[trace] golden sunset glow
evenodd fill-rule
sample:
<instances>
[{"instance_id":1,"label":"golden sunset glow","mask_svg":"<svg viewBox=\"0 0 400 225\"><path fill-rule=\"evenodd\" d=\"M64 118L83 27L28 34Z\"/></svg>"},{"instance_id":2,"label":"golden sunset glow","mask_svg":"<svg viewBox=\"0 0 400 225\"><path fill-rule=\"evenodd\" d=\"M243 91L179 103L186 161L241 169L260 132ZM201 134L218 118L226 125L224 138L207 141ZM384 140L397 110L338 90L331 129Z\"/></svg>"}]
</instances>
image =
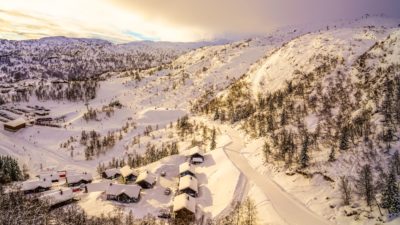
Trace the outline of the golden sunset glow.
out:
<instances>
[{"instance_id":1,"label":"golden sunset glow","mask_svg":"<svg viewBox=\"0 0 400 225\"><path fill-rule=\"evenodd\" d=\"M350 17L367 13L384 13L390 16L397 16L400 8L398 0L384 0L380 1L368 0L338 0L334 1L326 0L306 0L302 1L290 0L275 1L271 0L205 0L201 1L181 0L0 0L0 38L7 39L28 39L52 36L86 37L107 39L116 42L124 42L140 40L181 41L187 42L244 35L262 34L277 27L290 24L305 23Z\"/></svg>"}]
</instances>

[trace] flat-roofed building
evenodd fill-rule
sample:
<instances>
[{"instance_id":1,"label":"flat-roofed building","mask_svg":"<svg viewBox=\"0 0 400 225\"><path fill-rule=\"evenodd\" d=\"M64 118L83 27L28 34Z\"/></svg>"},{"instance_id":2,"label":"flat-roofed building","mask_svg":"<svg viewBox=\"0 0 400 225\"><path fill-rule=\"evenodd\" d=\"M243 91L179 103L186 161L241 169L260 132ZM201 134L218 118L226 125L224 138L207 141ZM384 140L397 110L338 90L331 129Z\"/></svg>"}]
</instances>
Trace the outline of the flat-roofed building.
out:
<instances>
[{"instance_id":1,"label":"flat-roofed building","mask_svg":"<svg viewBox=\"0 0 400 225\"><path fill-rule=\"evenodd\" d=\"M10 131L11 132L15 132L26 127L26 120L22 118L18 118L18 119L13 120L6 123L4 123L4 130Z\"/></svg>"}]
</instances>

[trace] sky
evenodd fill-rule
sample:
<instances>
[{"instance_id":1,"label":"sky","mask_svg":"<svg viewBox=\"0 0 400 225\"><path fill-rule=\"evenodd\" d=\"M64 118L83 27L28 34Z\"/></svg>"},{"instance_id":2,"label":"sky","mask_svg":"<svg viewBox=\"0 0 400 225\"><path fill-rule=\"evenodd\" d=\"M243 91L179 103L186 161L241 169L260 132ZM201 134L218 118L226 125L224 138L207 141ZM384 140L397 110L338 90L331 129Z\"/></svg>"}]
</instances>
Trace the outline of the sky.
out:
<instances>
[{"instance_id":1,"label":"sky","mask_svg":"<svg viewBox=\"0 0 400 225\"><path fill-rule=\"evenodd\" d=\"M0 0L0 38L17 40L26 39L34 39L49 36L83 37L104 39L119 43L140 40L187 42L256 35L262 34L282 26L332 20L355 18L367 13L372 14L378 14L383 13L390 17L400 17L400 0Z\"/></svg>"}]
</instances>

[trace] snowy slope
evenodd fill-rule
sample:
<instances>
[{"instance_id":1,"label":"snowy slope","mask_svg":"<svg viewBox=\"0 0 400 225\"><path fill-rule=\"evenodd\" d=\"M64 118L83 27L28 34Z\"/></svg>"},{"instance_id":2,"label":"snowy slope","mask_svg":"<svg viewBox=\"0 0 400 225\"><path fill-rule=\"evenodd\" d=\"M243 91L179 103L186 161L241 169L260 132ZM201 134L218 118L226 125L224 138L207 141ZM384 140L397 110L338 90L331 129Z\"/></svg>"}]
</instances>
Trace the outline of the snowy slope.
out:
<instances>
[{"instance_id":1,"label":"snowy slope","mask_svg":"<svg viewBox=\"0 0 400 225\"><path fill-rule=\"evenodd\" d=\"M282 88L286 85L286 81L292 80L298 72L304 73L308 73L312 72L328 60L336 60L345 67L352 65L357 58L377 42L385 39L395 28L392 29L381 26L371 27L356 26L352 28L332 28L330 30L307 34L292 40L284 46L261 62L258 68L247 77L252 85L252 89L255 95L259 93L273 92Z\"/></svg>"}]
</instances>

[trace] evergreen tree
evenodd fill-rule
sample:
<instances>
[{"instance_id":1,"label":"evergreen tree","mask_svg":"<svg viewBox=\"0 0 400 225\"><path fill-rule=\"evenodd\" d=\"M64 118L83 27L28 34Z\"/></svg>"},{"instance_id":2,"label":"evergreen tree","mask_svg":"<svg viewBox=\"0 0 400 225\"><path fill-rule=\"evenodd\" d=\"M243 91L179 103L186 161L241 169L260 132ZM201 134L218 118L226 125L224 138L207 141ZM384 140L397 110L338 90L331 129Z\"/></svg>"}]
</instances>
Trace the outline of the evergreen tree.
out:
<instances>
[{"instance_id":1,"label":"evergreen tree","mask_svg":"<svg viewBox=\"0 0 400 225\"><path fill-rule=\"evenodd\" d=\"M349 147L349 130L347 126L343 126L345 127L342 127L340 134L339 145L340 150L347 150Z\"/></svg>"},{"instance_id":2,"label":"evergreen tree","mask_svg":"<svg viewBox=\"0 0 400 225\"><path fill-rule=\"evenodd\" d=\"M397 149L394 153L394 155L392 157L392 162L391 162L394 168L398 175L400 175L400 157L399 152Z\"/></svg>"},{"instance_id":3,"label":"evergreen tree","mask_svg":"<svg viewBox=\"0 0 400 225\"><path fill-rule=\"evenodd\" d=\"M387 209L390 215L391 214L396 214L400 212L400 196L399 189L397 185L396 174L395 168L392 166L387 177L386 176L385 186L382 195L382 207Z\"/></svg>"},{"instance_id":4,"label":"evergreen tree","mask_svg":"<svg viewBox=\"0 0 400 225\"><path fill-rule=\"evenodd\" d=\"M306 133L304 136L304 138L300 155L300 167L302 168L306 168L308 166L309 160L310 159L308 154L309 138L308 134Z\"/></svg>"},{"instance_id":5,"label":"evergreen tree","mask_svg":"<svg viewBox=\"0 0 400 225\"><path fill-rule=\"evenodd\" d=\"M214 116L214 120L218 120L220 118L219 109L216 109Z\"/></svg>"},{"instance_id":6,"label":"evergreen tree","mask_svg":"<svg viewBox=\"0 0 400 225\"><path fill-rule=\"evenodd\" d=\"M330 162L334 162L336 160L335 155L335 150L333 146L331 149L331 152L330 152L328 161Z\"/></svg>"},{"instance_id":7,"label":"evergreen tree","mask_svg":"<svg viewBox=\"0 0 400 225\"><path fill-rule=\"evenodd\" d=\"M210 149L213 150L216 148L216 130L217 129L213 128L211 138Z\"/></svg>"},{"instance_id":8,"label":"evergreen tree","mask_svg":"<svg viewBox=\"0 0 400 225\"><path fill-rule=\"evenodd\" d=\"M270 154L271 154L270 146L265 140L263 147L264 159L265 157L265 162L268 162Z\"/></svg>"},{"instance_id":9,"label":"evergreen tree","mask_svg":"<svg viewBox=\"0 0 400 225\"><path fill-rule=\"evenodd\" d=\"M0 182L1 184L5 184L10 182L22 180L24 177L19 166L17 161L13 158L9 156L0 156Z\"/></svg>"},{"instance_id":10,"label":"evergreen tree","mask_svg":"<svg viewBox=\"0 0 400 225\"><path fill-rule=\"evenodd\" d=\"M358 192L366 201L368 206L371 206L375 196L375 191L372 174L371 168L369 164L365 164L358 173L358 178L356 181L356 185Z\"/></svg>"},{"instance_id":11,"label":"evergreen tree","mask_svg":"<svg viewBox=\"0 0 400 225\"><path fill-rule=\"evenodd\" d=\"M350 183L347 177L343 176L341 176L340 179L339 188L342 196L343 204L345 205L349 205L351 200L351 188Z\"/></svg>"}]
</instances>

